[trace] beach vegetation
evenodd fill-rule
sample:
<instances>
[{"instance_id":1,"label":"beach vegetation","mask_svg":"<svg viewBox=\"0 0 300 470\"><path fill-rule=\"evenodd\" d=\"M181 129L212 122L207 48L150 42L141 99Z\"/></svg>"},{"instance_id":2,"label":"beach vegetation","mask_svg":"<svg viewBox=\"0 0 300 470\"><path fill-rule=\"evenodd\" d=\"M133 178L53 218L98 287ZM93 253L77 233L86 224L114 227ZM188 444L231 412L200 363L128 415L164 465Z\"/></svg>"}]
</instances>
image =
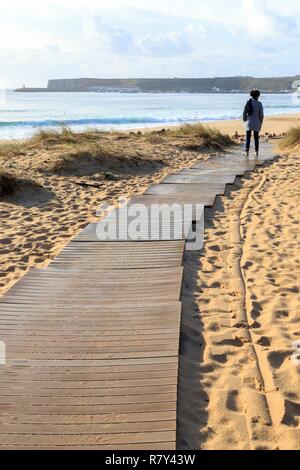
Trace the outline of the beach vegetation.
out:
<instances>
[{"instance_id":1,"label":"beach vegetation","mask_svg":"<svg viewBox=\"0 0 300 470\"><path fill-rule=\"evenodd\" d=\"M104 131L92 129L76 132L65 126L58 129L41 129L30 138L22 141L8 141L0 144L0 164L8 170L17 167L21 162L23 167L27 165L32 170L45 174L55 174L61 176L89 176L100 173L105 178L105 174L124 175L133 175L153 173L168 165L169 160L180 152L196 152L203 153L215 150L222 151L225 147L235 144L230 137L211 127L203 124L193 124L174 128L150 131L123 132L119 131Z\"/></svg>"},{"instance_id":2,"label":"beach vegetation","mask_svg":"<svg viewBox=\"0 0 300 470\"><path fill-rule=\"evenodd\" d=\"M286 135L283 138L279 144L282 149L295 147L300 145L300 126L295 126L291 128L290 128Z\"/></svg>"}]
</instances>

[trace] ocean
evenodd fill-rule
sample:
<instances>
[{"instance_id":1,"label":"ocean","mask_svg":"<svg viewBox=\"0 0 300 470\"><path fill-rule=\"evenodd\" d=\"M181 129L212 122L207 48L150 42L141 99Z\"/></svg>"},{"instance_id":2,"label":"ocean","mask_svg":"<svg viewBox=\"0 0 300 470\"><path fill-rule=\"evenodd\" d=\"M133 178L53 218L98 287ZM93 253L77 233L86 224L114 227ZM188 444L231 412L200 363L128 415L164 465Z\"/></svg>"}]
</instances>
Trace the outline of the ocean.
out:
<instances>
[{"instance_id":1,"label":"ocean","mask_svg":"<svg viewBox=\"0 0 300 470\"><path fill-rule=\"evenodd\" d=\"M29 137L38 129L47 128L58 128L65 125L75 130L80 130L88 128L109 129L123 129L173 124L213 121L241 118L243 107L249 95L243 94L204 94L170 93L165 94L155 93L139 93L135 94L119 93L20 93L10 91L0 93L0 139L15 139ZM293 95L285 94L266 94L261 97L265 110L265 115L275 115L289 113L300 112L300 99L293 99Z\"/></svg>"}]
</instances>

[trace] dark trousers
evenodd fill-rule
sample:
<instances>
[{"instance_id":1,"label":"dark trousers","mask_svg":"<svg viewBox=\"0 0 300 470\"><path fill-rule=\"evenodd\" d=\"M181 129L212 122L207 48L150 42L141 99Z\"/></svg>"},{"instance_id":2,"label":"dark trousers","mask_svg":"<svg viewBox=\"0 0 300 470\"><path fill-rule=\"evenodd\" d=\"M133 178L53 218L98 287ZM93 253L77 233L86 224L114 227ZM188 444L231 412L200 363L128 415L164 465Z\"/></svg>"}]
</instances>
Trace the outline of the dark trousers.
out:
<instances>
[{"instance_id":1,"label":"dark trousers","mask_svg":"<svg viewBox=\"0 0 300 470\"><path fill-rule=\"evenodd\" d=\"M251 138L252 132L250 129L246 134L246 151L249 152L250 148ZM259 132L253 131L254 133L255 147L255 151L258 152L259 150Z\"/></svg>"}]
</instances>

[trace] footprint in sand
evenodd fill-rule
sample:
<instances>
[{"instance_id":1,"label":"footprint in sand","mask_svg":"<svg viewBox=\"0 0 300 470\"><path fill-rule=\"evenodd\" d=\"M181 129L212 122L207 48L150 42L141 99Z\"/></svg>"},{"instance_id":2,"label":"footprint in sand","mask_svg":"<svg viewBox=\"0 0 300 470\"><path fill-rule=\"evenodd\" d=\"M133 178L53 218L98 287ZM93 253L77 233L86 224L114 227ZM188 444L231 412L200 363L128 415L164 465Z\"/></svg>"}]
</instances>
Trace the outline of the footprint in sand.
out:
<instances>
[{"instance_id":1,"label":"footprint in sand","mask_svg":"<svg viewBox=\"0 0 300 470\"><path fill-rule=\"evenodd\" d=\"M251 267L252 267L254 263L250 261L247 261L242 267L242 269L247 270Z\"/></svg>"},{"instance_id":2,"label":"footprint in sand","mask_svg":"<svg viewBox=\"0 0 300 470\"><path fill-rule=\"evenodd\" d=\"M273 319L289 318L287 317L289 317L289 313L288 311L278 310L280 311L275 311L273 314Z\"/></svg>"},{"instance_id":3,"label":"footprint in sand","mask_svg":"<svg viewBox=\"0 0 300 470\"><path fill-rule=\"evenodd\" d=\"M39 236L34 239L34 242L44 241L46 237L46 235L41 235L43 236Z\"/></svg>"},{"instance_id":4,"label":"footprint in sand","mask_svg":"<svg viewBox=\"0 0 300 470\"><path fill-rule=\"evenodd\" d=\"M263 347L269 347L271 346L271 342L270 338L266 337L267 336L262 336L257 342L257 344Z\"/></svg>"},{"instance_id":5,"label":"footprint in sand","mask_svg":"<svg viewBox=\"0 0 300 470\"><path fill-rule=\"evenodd\" d=\"M263 309L260 303L253 301L252 304L252 306L250 314L252 319L255 320L260 317L263 310Z\"/></svg>"},{"instance_id":6,"label":"footprint in sand","mask_svg":"<svg viewBox=\"0 0 300 470\"><path fill-rule=\"evenodd\" d=\"M289 400L285 400L284 405L285 413L283 417L281 422L286 425L299 428L300 424L300 403L297 403Z\"/></svg>"},{"instance_id":7,"label":"footprint in sand","mask_svg":"<svg viewBox=\"0 0 300 470\"><path fill-rule=\"evenodd\" d=\"M218 245L211 245L213 246L209 246L208 249L210 249L210 250L219 252L221 251L221 247Z\"/></svg>"},{"instance_id":8,"label":"footprint in sand","mask_svg":"<svg viewBox=\"0 0 300 470\"><path fill-rule=\"evenodd\" d=\"M239 394L238 390L230 390L228 393L226 403L226 407L228 410L237 412L240 411L239 403L238 402Z\"/></svg>"},{"instance_id":9,"label":"footprint in sand","mask_svg":"<svg viewBox=\"0 0 300 470\"><path fill-rule=\"evenodd\" d=\"M221 354L212 354L212 359L221 364L223 364L227 363L228 359L227 358L227 354L225 353Z\"/></svg>"},{"instance_id":10,"label":"footprint in sand","mask_svg":"<svg viewBox=\"0 0 300 470\"><path fill-rule=\"evenodd\" d=\"M267 357L269 362L271 366L272 367L276 369L280 369L285 361L291 354L289 351L273 351L269 353Z\"/></svg>"},{"instance_id":11,"label":"footprint in sand","mask_svg":"<svg viewBox=\"0 0 300 470\"><path fill-rule=\"evenodd\" d=\"M259 322L256 321L254 322L250 325L251 330L252 329L257 329L261 328L261 324Z\"/></svg>"},{"instance_id":12,"label":"footprint in sand","mask_svg":"<svg viewBox=\"0 0 300 470\"><path fill-rule=\"evenodd\" d=\"M13 266L11 266L6 269L6 273L8 273L15 272L16 268Z\"/></svg>"},{"instance_id":13,"label":"footprint in sand","mask_svg":"<svg viewBox=\"0 0 300 470\"><path fill-rule=\"evenodd\" d=\"M3 244L3 245L8 244L9 244L13 241L12 240L11 238L5 238L0 240L0 245Z\"/></svg>"}]
</instances>

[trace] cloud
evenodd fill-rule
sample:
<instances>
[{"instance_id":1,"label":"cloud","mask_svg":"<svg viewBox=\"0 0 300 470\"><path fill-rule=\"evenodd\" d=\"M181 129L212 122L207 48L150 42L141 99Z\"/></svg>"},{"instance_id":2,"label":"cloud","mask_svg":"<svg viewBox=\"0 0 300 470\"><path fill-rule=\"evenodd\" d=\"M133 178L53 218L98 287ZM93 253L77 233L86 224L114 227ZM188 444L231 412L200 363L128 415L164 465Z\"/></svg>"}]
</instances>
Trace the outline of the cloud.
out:
<instances>
[{"instance_id":1,"label":"cloud","mask_svg":"<svg viewBox=\"0 0 300 470\"><path fill-rule=\"evenodd\" d=\"M243 12L244 24L249 34L254 38L260 39L271 38L275 39L282 35L287 33L291 34L296 32L298 29L297 21L292 17L288 16L284 16L269 7L267 0L243 0Z\"/></svg>"},{"instance_id":2,"label":"cloud","mask_svg":"<svg viewBox=\"0 0 300 470\"><path fill-rule=\"evenodd\" d=\"M177 55L177 54L182 55L192 52L193 48L188 39L186 34L181 31L171 31L173 32L162 33L158 33L154 35L150 33L138 39L136 44L137 52L142 55L157 56L167 57Z\"/></svg>"},{"instance_id":3,"label":"cloud","mask_svg":"<svg viewBox=\"0 0 300 470\"><path fill-rule=\"evenodd\" d=\"M273 43L267 42L262 43L264 44L256 44L256 49L260 52L268 55L276 53L278 51L278 47Z\"/></svg>"},{"instance_id":4,"label":"cloud","mask_svg":"<svg viewBox=\"0 0 300 470\"><path fill-rule=\"evenodd\" d=\"M110 25L105 22L99 15L87 15L84 21L84 25L83 30L84 36L93 43L95 43L96 47L101 48L104 46L113 52L120 54L128 53L132 50L133 46L133 40L130 32L125 29L118 26Z\"/></svg>"},{"instance_id":5,"label":"cloud","mask_svg":"<svg viewBox=\"0 0 300 470\"><path fill-rule=\"evenodd\" d=\"M163 31L153 32L142 35L138 34L134 34L122 27L110 24L98 15L87 15L84 21L83 32L85 38L95 46L100 49L105 48L114 53L119 54L127 54L139 56L168 57L176 55L183 55L191 53L194 49L193 42L197 41L199 37L204 37L205 33L205 29L203 26L190 23L184 28L172 31Z\"/></svg>"},{"instance_id":6,"label":"cloud","mask_svg":"<svg viewBox=\"0 0 300 470\"><path fill-rule=\"evenodd\" d=\"M186 76L263 75L284 75L297 73L298 42L300 19L300 0L292 0L208 0L172 0L165 2L158 0L117 0L106 1L88 0L43 0L43 8L38 8L38 0L28 0L22 3L18 0L11 0L1 5L0 26L0 65L2 78L17 86L20 80L42 86L48 77L81 76L83 72L87 76L119 77L130 76ZM102 65L109 64L109 68Z\"/></svg>"},{"instance_id":7,"label":"cloud","mask_svg":"<svg viewBox=\"0 0 300 470\"><path fill-rule=\"evenodd\" d=\"M46 49L48 52L56 54L61 52L61 48L60 45L56 44L48 44L46 47Z\"/></svg>"}]
</instances>

